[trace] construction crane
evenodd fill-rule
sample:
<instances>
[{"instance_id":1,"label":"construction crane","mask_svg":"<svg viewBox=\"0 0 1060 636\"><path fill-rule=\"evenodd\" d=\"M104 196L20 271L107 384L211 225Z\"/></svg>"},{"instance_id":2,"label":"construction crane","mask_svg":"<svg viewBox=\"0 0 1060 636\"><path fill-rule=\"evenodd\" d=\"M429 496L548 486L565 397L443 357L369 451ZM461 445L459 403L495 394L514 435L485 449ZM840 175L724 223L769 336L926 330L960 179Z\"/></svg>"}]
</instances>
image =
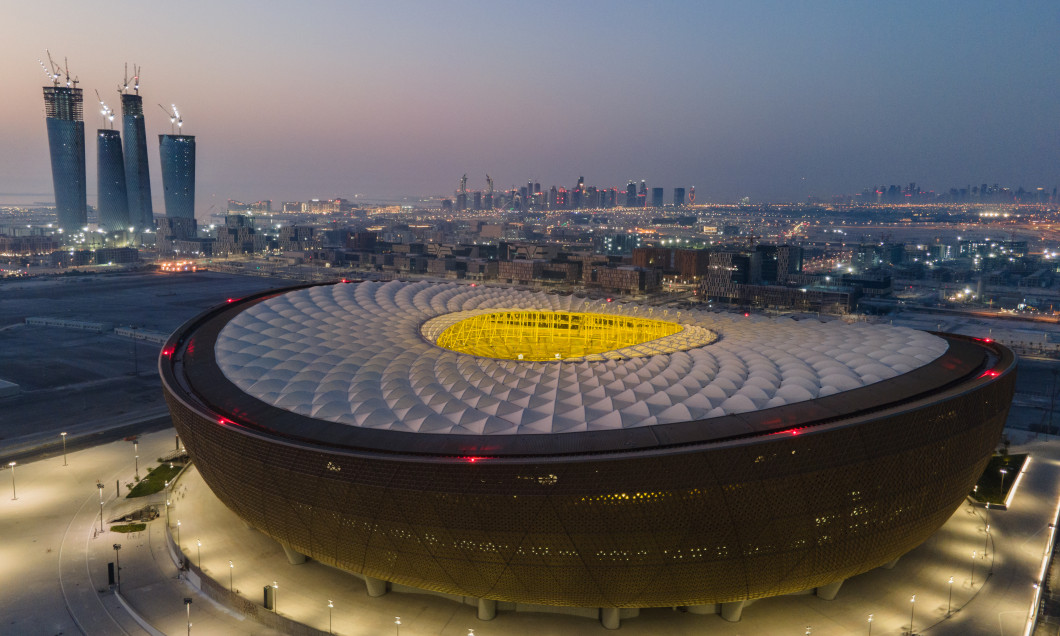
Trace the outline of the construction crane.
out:
<instances>
[{"instance_id":1,"label":"construction crane","mask_svg":"<svg viewBox=\"0 0 1060 636\"><path fill-rule=\"evenodd\" d=\"M64 66L65 74L66 86L76 88L79 81L78 77L76 75L71 81L68 64L68 59L64 57Z\"/></svg>"},{"instance_id":2,"label":"construction crane","mask_svg":"<svg viewBox=\"0 0 1060 636\"><path fill-rule=\"evenodd\" d=\"M48 65L45 65L43 61L38 58L38 61L45 73L53 84L53 86L58 87L59 83L59 78L61 75L60 70L57 64L55 64L50 55L50 51L46 50L48 61Z\"/></svg>"},{"instance_id":3,"label":"construction crane","mask_svg":"<svg viewBox=\"0 0 1060 636\"><path fill-rule=\"evenodd\" d=\"M134 64L133 89L135 94L138 95L140 67ZM121 87L120 91L123 95L129 90L128 62L125 65L125 74L122 87Z\"/></svg>"},{"instance_id":4,"label":"construction crane","mask_svg":"<svg viewBox=\"0 0 1060 636\"><path fill-rule=\"evenodd\" d=\"M494 191L494 184L492 178L486 173L487 189L487 194L492 195Z\"/></svg>"},{"instance_id":5,"label":"construction crane","mask_svg":"<svg viewBox=\"0 0 1060 636\"><path fill-rule=\"evenodd\" d=\"M101 108L100 112L106 122L109 121L111 125L111 129L113 129L113 122L115 117L114 112L109 106L107 106L97 90L94 90Z\"/></svg>"},{"instance_id":6,"label":"construction crane","mask_svg":"<svg viewBox=\"0 0 1060 636\"><path fill-rule=\"evenodd\" d=\"M172 106L172 110L167 109L159 103L160 108L169 116L171 123L171 133L176 134L178 129L182 126L183 122L178 110L174 103Z\"/></svg>"}]
</instances>

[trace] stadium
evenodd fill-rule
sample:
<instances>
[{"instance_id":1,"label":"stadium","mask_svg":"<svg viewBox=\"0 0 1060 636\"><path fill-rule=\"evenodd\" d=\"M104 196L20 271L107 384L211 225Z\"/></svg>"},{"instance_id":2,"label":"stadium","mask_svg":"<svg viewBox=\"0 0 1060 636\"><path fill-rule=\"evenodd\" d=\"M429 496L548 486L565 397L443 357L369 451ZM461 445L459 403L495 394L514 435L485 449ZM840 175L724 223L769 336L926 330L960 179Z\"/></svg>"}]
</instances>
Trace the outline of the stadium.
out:
<instances>
[{"instance_id":1,"label":"stadium","mask_svg":"<svg viewBox=\"0 0 1060 636\"><path fill-rule=\"evenodd\" d=\"M933 534L965 500L998 443L1013 394L1016 360L1011 352L991 341L887 326L653 308L513 289L437 283L364 282L300 286L234 300L207 311L176 330L163 349L159 365L173 421L204 480L226 507L289 550L380 583L387 582L488 601L613 609L724 604L734 621L741 601L824 588L897 559Z\"/></svg>"}]
</instances>

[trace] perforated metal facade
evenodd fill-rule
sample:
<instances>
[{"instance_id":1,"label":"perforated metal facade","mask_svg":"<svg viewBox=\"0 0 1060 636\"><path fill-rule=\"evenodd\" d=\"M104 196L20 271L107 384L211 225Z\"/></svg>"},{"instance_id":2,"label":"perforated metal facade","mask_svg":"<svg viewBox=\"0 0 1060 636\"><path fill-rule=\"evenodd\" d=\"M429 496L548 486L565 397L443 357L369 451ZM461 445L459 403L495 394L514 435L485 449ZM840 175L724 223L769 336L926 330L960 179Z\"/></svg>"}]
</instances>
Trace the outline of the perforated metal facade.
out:
<instances>
[{"instance_id":1,"label":"perforated metal facade","mask_svg":"<svg viewBox=\"0 0 1060 636\"><path fill-rule=\"evenodd\" d=\"M327 438L311 419L272 407L241 393L213 368L212 343L222 325L256 299L244 299L188 322L167 343L159 365L174 422L207 483L225 504L259 530L324 563L397 583L462 595L528 603L605 607L641 607L702 604L763 597L808 589L870 570L912 549L942 525L968 493L999 439L1013 391L1015 362L1010 352L993 344L951 337L948 354L908 375L807 403L641 431L625 437L622 431L499 438L450 435L429 436L363 429ZM756 418L756 433L718 435L728 417Z\"/></svg>"}]
</instances>

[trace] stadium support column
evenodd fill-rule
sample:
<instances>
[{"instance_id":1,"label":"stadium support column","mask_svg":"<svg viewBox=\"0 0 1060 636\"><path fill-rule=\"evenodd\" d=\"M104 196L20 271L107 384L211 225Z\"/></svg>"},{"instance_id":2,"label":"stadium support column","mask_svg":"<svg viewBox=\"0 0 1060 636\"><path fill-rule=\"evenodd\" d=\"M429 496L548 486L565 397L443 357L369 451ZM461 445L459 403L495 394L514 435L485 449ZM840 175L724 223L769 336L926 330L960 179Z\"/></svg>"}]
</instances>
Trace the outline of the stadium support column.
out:
<instances>
[{"instance_id":1,"label":"stadium support column","mask_svg":"<svg viewBox=\"0 0 1060 636\"><path fill-rule=\"evenodd\" d=\"M739 601L727 602L721 604L721 615L724 620L731 622L740 622L745 601L741 600Z\"/></svg>"},{"instance_id":2,"label":"stadium support column","mask_svg":"<svg viewBox=\"0 0 1060 636\"><path fill-rule=\"evenodd\" d=\"M688 612L692 614L703 615L713 615L718 613L718 609L717 604L706 604L702 605L688 606Z\"/></svg>"},{"instance_id":3,"label":"stadium support column","mask_svg":"<svg viewBox=\"0 0 1060 636\"><path fill-rule=\"evenodd\" d=\"M496 617L497 607L497 603L495 600L480 598L479 597L478 602L477 619L486 621L494 619Z\"/></svg>"},{"instance_id":4,"label":"stadium support column","mask_svg":"<svg viewBox=\"0 0 1060 636\"><path fill-rule=\"evenodd\" d=\"M366 576L364 577L367 593L369 597L379 597L385 595L387 592L387 582L384 580Z\"/></svg>"},{"instance_id":5,"label":"stadium support column","mask_svg":"<svg viewBox=\"0 0 1060 636\"><path fill-rule=\"evenodd\" d=\"M295 550L289 546L281 543L282 548L289 563L293 565L304 564L306 561L307 556Z\"/></svg>"},{"instance_id":6,"label":"stadium support column","mask_svg":"<svg viewBox=\"0 0 1060 636\"><path fill-rule=\"evenodd\" d=\"M845 581L844 579L816 588L816 595L820 598L830 601L835 599L840 588Z\"/></svg>"},{"instance_id":7,"label":"stadium support column","mask_svg":"<svg viewBox=\"0 0 1060 636\"><path fill-rule=\"evenodd\" d=\"M609 607L600 609L600 621L604 628L615 630L619 629L621 624L620 617L620 610L616 607Z\"/></svg>"}]
</instances>

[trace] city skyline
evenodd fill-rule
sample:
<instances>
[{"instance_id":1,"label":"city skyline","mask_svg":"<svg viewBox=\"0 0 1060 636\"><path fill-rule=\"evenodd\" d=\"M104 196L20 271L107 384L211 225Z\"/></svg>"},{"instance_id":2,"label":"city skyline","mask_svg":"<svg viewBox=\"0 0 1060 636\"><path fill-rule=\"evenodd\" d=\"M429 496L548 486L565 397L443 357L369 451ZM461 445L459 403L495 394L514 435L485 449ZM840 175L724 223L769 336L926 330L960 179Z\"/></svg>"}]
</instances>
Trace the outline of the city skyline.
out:
<instances>
[{"instance_id":1,"label":"city skyline","mask_svg":"<svg viewBox=\"0 0 1060 636\"><path fill-rule=\"evenodd\" d=\"M1051 80L1060 66L1050 51L1050 25L1058 23L1060 8L1045 2L1003 7L987 3L896 4L883 7L759 3L746 8L673 2L640 12L635 5L586 2L575 5L542 4L530 16L515 6L467 3L441 8L408 3L400 7L337 7L314 3L300 10L278 6L259 11L192 5L180 13L147 6L105 17L81 5L63 6L61 23L28 7L14 7L1 65L13 98L0 105L0 143L10 150L0 161L0 194L30 201L51 199L46 146L38 95L45 82L35 61L47 50L68 61L82 88L99 90L110 101L126 62L142 65L145 103L178 104L201 143L197 214L233 199L303 200L326 196L452 196L462 173L472 175L472 190L482 189L486 172L496 177L498 192L532 180L569 187L583 173L588 183L618 187L630 179L668 188L696 186L699 201L794 201L857 192L872 184L916 182L935 190L984 182L1051 190L1060 179L1055 124L1060 114L1060 91ZM170 132L162 113L144 119L154 155L153 135ZM96 165L88 165L89 203L95 204ZM151 161L152 180L160 184L160 167Z\"/></svg>"}]
</instances>

